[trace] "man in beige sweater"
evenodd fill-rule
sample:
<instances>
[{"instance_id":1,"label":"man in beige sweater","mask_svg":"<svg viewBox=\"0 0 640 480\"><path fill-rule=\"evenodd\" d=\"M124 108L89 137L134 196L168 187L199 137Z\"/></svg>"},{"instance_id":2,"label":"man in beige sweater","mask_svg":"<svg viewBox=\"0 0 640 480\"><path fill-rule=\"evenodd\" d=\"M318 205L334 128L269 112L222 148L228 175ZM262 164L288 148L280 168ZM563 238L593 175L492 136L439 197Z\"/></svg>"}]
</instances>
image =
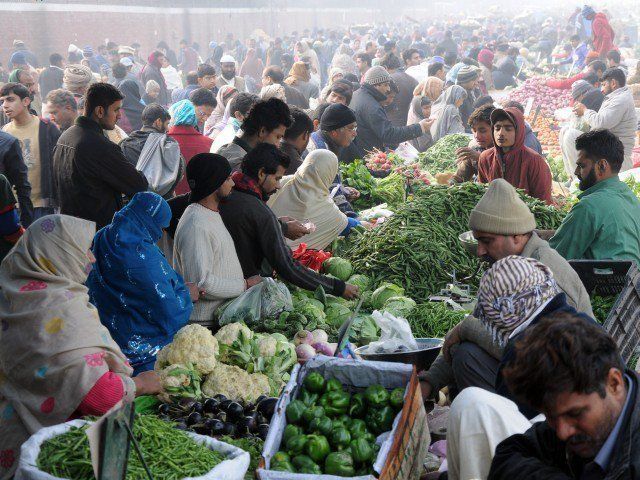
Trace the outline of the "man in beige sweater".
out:
<instances>
[{"instance_id":1,"label":"man in beige sweater","mask_svg":"<svg viewBox=\"0 0 640 480\"><path fill-rule=\"evenodd\" d=\"M535 233L536 224L534 216L512 185L503 179L495 179L470 214L469 225L478 243L478 256L491 264L510 255L516 255L536 259L550 269L560 290L565 293L567 303L578 311L594 317L589 296L578 275L565 259ZM474 317L469 315L447 334L441 354L434 362L428 371L421 373L422 389L425 399L436 394L442 387L450 385L459 390L472 386L478 386L493 391L499 362L502 357L503 349L494 340L486 328Z\"/></svg>"},{"instance_id":2,"label":"man in beige sweater","mask_svg":"<svg viewBox=\"0 0 640 480\"><path fill-rule=\"evenodd\" d=\"M245 280L232 238L226 228L218 211L219 202L230 194L234 184L231 178L231 168L227 160L219 154L201 153L193 157L187 166L186 174L191 191L190 196L190 203L182 215L176 230L174 242L174 268L182 275L186 282L191 282L197 285L201 292L199 300L194 306L190 319L190 323L198 323L207 327L215 327L214 312L219 305L228 299L234 298L262 280L260 276L254 276Z\"/></svg>"}]
</instances>

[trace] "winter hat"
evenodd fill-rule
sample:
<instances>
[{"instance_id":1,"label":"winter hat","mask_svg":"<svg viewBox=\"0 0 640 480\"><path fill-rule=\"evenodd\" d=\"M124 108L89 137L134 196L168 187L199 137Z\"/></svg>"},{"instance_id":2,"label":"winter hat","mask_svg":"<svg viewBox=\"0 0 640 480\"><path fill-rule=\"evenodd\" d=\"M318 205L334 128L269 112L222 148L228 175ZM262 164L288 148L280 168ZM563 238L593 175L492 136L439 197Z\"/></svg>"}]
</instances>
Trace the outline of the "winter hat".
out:
<instances>
[{"instance_id":1,"label":"winter hat","mask_svg":"<svg viewBox=\"0 0 640 480\"><path fill-rule=\"evenodd\" d=\"M84 57L92 57L94 54L93 50L91 46L85 46L83 49L82 53Z\"/></svg>"},{"instance_id":2,"label":"winter hat","mask_svg":"<svg viewBox=\"0 0 640 480\"><path fill-rule=\"evenodd\" d=\"M216 48L218 46L217 42L213 41L212 40L209 44L209 48L212 49Z\"/></svg>"},{"instance_id":3,"label":"winter hat","mask_svg":"<svg viewBox=\"0 0 640 480\"><path fill-rule=\"evenodd\" d=\"M458 70L457 79L456 83L459 85L465 83L475 80L479 77L478 69L476 67L468 65L464 65Z\"/></svg>"},{"instance_id":4,"label":"winter hat","mask_svg":"<svg viewBox=\"0 0 640 480\"><path fill-rule=\"evenodd\" d=\"M221 57L220 61L221 65L223 63L235 63L235 61L234 57L228 54L226 54Z\"/></svg>"},{"instance_id":5,"label":"winter hat","mask_svg":"<svg viewBox=\"0 0 640 480\"><path fill-rule=\"evenodd\" d=\"M428 63L431 64L436 63L440 63L444 64L445 62L443 57L441 56L437 56L437 55L432 57L430 62Z\"/></svg>"},{"instance_id":6,"label":"winter hat","mask_svg":"<svg viewBox=\"0 0 640 480\"><path fill-rule=\"evenodd\" d=\"M373 86L385 83L390 83L391 77L385 68L381 66L376 66L371 68L366 72L364 76L363 83Z\"/></svg>"},{"instance_id":7,"label":"winter hat","mask_svg":"<svg viewBox=\"0 0 640 480\"><path fill-rule=\"evenodd\" d=\"M81 49L80 48L73 44L69 44L68 49L68 53L82 53Z\"/></svg>"},{"instance_id":8,"label":"winter hat","mask_svg":"<svg viewBox=\"0 0 640 480\"><path fill-rule=\"evenodd\" d=\"M26 57L24 53L20 51L16 52L14 52L11 56L9 62L13 65L24 65L28 63L26 59Z\"/></svg>"},{"instance_id":9,"label":"winter hat","mask_svg":"<svg viewBox=\"0 0 640 480\"><path fill-rule=\"evenodd\" d=\"M584 80L578 80L572 84L571 91L572 99L576 100L583 95L589 92L593 88L591 84Z\"/></svg>"},{"instance_id":10,"label":"winter hat","mask_svg":"<svg viewBox=\"0 0 640 480\"><path fill-rule=\"evenodd\" d=\"M480 320L491 333L494 339L502 346L506 346L511 336L519 327L526 326L526 322L532 319L542 306L560 292L549 268L535 259L512 255L499 260L483 275L478 289L477 302L473 315Z\"/></svg>"},{"instance_id":11,"label":"winter hat","mask_svg":"<svg viewBox=\"0 0 640 480\"><path fill-rule=\"evenodd\" d=\"M13 42L13 47L24 47L25 45L25 44L22 40L16 39L14 39Z\"/></svg>"},{"instance_id":12,"label":"winter hat","mask_svg":"<svg viewBox=\"0 0 640 480\"><path fill-rule=\"evenodd\" d=\"M488 67L489 66L491 65L494 59L494 54L491 50L484 48L478 54L478 62Z\"/></svg>"},{"instance_id":13,"label":"winter hat","mask_svg":"<svg viewBox=\"0 0 640 480\"><path fill-rule=\"evenodd\" d=\"M134 64L131 58L129 57L124 57L120 59L119 63L126 67L132 67Z\"/></svg>"},{"instance_id":14,"label":"winter hat","mask_svg":"<svg viewBox=\"0 0 640 480\"><path fill-rule=\"evenodd\" d=\"M496 179L491 182L485 193L471 212L469 220L469 226L472 230L500 235L518 235L532 232L536 227L535 218L529 208L519 196L515 188L504 179Z\"/></svg>"},{"instance_id":15,"label":"winter hat","mask_svg":"<svg viewBox=\"0 0 640 480\"><path fill-rule=\"evenodd\" d=\"M118 54L123 55L133 55L136 53L135 52L134 48L124 45L122 45L118 47Z\"/></svg>"},{"instance_id":16,"label":"winter hat","mask_svg":"<svg viewBox=\"0 0 640 480\"><path fill-rule=\"evenodd\" d=\"M581 13L584 18L585 16L585 18L593 14L595 14L595 10L591 7L587 5L584 5L584 6Z\"/></svg>"},{"instance_id":17,"label":"winter hat","mask_svg":"<svg viewBox=\"0 0 640 480\"><path fill-rule=\"evenodd\" d=\"M320 129L327 132L336 130L356 122L356 117L354 112L348 107L342 104L336 103L337 104L332 104L327 107L322 114L320 121Z\"/></svg>"},{"instance_id":18,"label":"winter hat","mask_svg":"<svg viewBox=\"0 0 640 480\"><path fill-rule=\"evenodd\" d=\"M231 174L232 170L230 165L226 158L220 155L211 153L199 153L192 157L186 168L186 175L191 192L189 199L190 203L195 203L212 194L224 183Z\"/></svg>"}]
</instances>

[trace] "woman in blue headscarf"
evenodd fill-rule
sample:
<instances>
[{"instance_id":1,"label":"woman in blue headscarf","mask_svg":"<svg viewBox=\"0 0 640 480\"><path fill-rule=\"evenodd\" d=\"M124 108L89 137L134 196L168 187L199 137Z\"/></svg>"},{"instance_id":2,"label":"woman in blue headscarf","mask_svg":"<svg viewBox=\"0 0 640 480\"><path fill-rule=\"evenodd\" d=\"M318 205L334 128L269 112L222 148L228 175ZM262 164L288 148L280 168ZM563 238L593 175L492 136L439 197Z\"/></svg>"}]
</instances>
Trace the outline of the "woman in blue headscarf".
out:
<instances>
[{"instance_id":1,"label":"woman in blue headscarf","mask_svg":"<svg viewBox=\"0 0 640 480\"><path fill-rule=\"evenodd\" d=\"M125 207L115 214L113 222L97 232L92 248L96 261L86 283L92 303L97 307L101 322L106 326L134 369L135 374L153 368L158 351L172 341L174 334L188 322L192 309L192 298L197 296L195 289L186 285L182 277L173 270L155 243L162 237L162 229L168 226L171 218L171 209L163 198L153 192L139 192Z\"/></svg>"}]
</instances>

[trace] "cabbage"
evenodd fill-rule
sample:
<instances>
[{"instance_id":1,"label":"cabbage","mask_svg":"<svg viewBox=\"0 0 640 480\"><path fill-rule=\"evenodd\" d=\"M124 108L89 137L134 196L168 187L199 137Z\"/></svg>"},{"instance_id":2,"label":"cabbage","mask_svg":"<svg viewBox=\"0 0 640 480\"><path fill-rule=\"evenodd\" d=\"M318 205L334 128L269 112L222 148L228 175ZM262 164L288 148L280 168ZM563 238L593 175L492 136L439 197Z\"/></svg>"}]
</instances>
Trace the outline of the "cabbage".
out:
<instances>
[{"instance_id":1,"label":"cabbage","mask_svg":"<svg viewBox=\"0 0 640 480\"><path fill-rule=\"evenodd\" d=\"M306 299L306 301L300 303L309 303L313 305L319 309L319 310L324 311L324 306L322 302L314 298L314 299L308 298L310 299Z\"/></svg>"},{"instance_id":2,"label":"cabbage","mask_svg":"<svg viewBox=\"0 0 640 480\"><path fill-rule=\"evenodd\" d=\"M404 289L397 285L390 283L382 283L373 293L371 299L371 304L372 308L376 310L380 310L384 307L385 303L389 298L404 295Z\"/></svg>"},{"instance_id":3,"label":"cabbage","mask_svg":"<svg viewBox=\"0 0 640 480\"><path fill-rule=\"evenodd\" d=\"M406 319L410 313L414 310L416 306L416 302L412 299L408 297L402 296L395 296L388 299L383 306L383 310L397 317L401 317Z\"/></svg>"},{"instance_id":4,"label":"cabbage","mask_svg":"<svg viewBox=\"0 0 640 480\"><path fill-rule=\"evenodd\" d=\"M331 257L324 262L323 265L324 272L337 278L343 281L347 281L351 275L353 270L351 263L347 260L343 259L339 257Z\"/></svg>"},{"instance_id":5,"label":"cabbage","mask_svg":"<svg viewBox=\"0 0 640 480\"><path fill-rule=\"evenodd\" d=\"M354 274L348 279L347 283L353 285L358 286L360 290L360 294L370 289L371 285L371 279L364 275L358 274Z\"/></svg>"},{"instance_id":6,"label":"cabbage","mask_svg":"<svg viewBox=\"0 0 640 480\"><path fill-rule=\"evenodd\" d=\"M319 323L324 323L326 315L324 311L316 305L310 302L306 302L296 306L295 313L300 314L307 318L308 323L315 323L316 325ZM316 329L315 325L311 330Z\"/></svg>"},{"instance_id":7,"label":"cabbage","mask_svg":"<svg viewBox=\"0 0 640 480\"><path fill-rule=\"evenodd\" d=\"M379 329L375 321L371 315L361 314L355 317L351 325L352 339L357 345L362 346L367 345L371 342L379 339Z\"/></svg>"},{"instance_id":8,"label":"cabbage","mask_svg":"<svg viewBox=\"0 0 640 480\"><path fill-rule=\"evenodd\" d=\"M328 305L326 309L326 319L328 324L334 328L338 328L349 318L351 314L351 310L347 307L341 304L337 303L333 303Z\"/></svg>"}]
</instances>

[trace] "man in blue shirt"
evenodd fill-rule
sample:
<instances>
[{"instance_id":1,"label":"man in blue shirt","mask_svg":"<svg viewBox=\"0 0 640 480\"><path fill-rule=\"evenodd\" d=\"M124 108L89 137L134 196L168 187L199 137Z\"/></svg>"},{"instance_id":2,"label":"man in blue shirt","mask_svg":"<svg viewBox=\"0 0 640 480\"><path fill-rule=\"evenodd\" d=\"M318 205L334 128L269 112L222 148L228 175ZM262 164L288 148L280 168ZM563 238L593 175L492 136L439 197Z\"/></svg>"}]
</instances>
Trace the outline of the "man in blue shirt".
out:
<instances>
[{"instance_id":1,"label":"man in blue shirt","mask_svg":"<svg viewBox=\"0 0 640 480\"><path fill-rule=\"evenodd\" d=\"M581 71L584 67L586 62L586 58L588 53L588 48L585 42L581 42L579 35L573 35L570 39L572 50L571 54L568 58L564 60L559 63L561 65L569 65L573 64L572 72L576 73Z\"/></svg>"}]
</instances>

